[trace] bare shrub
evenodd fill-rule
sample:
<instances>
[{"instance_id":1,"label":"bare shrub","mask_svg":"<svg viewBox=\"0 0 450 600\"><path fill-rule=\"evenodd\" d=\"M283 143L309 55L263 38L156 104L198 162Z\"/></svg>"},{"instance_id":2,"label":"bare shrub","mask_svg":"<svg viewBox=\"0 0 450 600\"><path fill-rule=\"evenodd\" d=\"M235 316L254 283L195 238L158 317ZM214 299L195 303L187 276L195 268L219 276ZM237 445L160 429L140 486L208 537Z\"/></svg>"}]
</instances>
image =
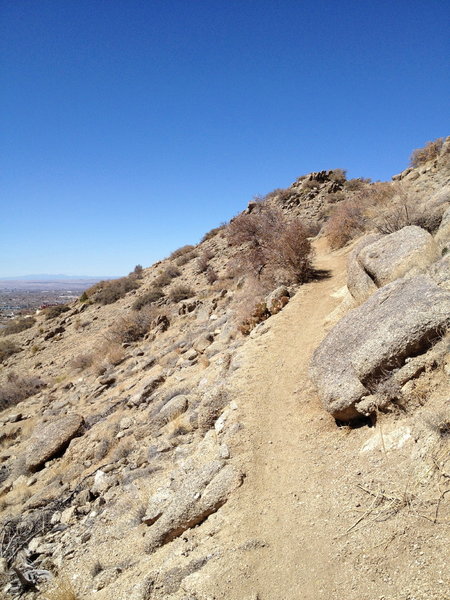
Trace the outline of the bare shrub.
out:
<instances>
[{"instance_id":1,"label":"bare shrub","mask_svg":"<svg viewBox=\"0 0 450 600\"><path fill-rule=\"evenodd\" d=\"M150 306L139 311L133 311L118 319L110 328L108 334L111 340L118 343L131 343L141 339L148 333L152 321L155 317L155 313Z\"/></svg>"},{"instance_id":2,"label":"bare shrub","mask_svg":"<svg viewBox=\"0 0 450 600\"><path fill-rule=\"evenodd\" d=\"M182 255L178 257L175 261L176 265L181 266L185 265L186 264L198 256L198 253L196 249L193 249L193 250Z\"/></svg>"},{"instance_id":3,"label":"bare shrub","mask_svg":"<svg viewBox=\"0 0 450 600\"><path fill-rule=\"evenodd\" d=\"M217 281L218 280L218 276L215 270L210 266L209 266L206 271L205 273L207 281L211 286L215 281Z\"/></svg>"},{"instance_id":4,"label":"bare shrub","mask_svg":"<svg viewBox=\"0 0 450 600\"><path fill-rule=\"evenodd\" d=\"M201 242L204 242L214 237L221 231L227 227L227 223L222 223L217 227L212 229L206 233L204 235L201 240Z\"/></svg>"},{"instance_id":5,"label":"bare shrub","mask_svg":"<svg viewBox=\"0 0 450 600\"><path fill-rule=\"evenodd\" d=\"M83 353L73 358L70 362L70 367L75 370L82 371L92 366L94 361L94 357L92 353Z\"/></svg>"},{"instance_id":6,"label":"bare shrub","mask_svg":"<svg viewBox=\"0 0 450 600\"><path fill-rule=\"evenodd\" d=\"M46 319L49 320L53 319L59 316L65 312L69 311L69 307L65 304L60 304L43 309L42 312L45 316Z\"/></svg>"},{"instance_id":7,"label":"bare shrub","mask_svg":"<svg viewBox=\"0 0 450 600\"><path fill-rule=\"evenodd\" d=\"M360 204L353 200L346 200L338 204L333 211L330 218L326 224L325 229L329 244L332 249L342 248L350 241L359 235L364 232L366 219Z\"/></svg>"},{"instance_id":8,"label":"bare shrub","mask_svg":"<svg viewBox=\"0 0 450 600\"><path fill-rule=\"evenodd\" d=\"M414 150L411 156L410 161L410 165L413 167L417 167L429 161L437 158L441 151L444 142L444 138L437 138L436 140L425 143L427 144L422 148Z\"/></svg>"},{"instance_id":9,"label":"bare shrub","mask_svg":"<svg viewBox=\"0 0 450 600\"><path fill-rule=\"evenodd\" d=\"M194 295L193 290L189 286L185 285L178 285L171 289L169 293L170 299L174 302L178 302L182 300L186 299Z\"/></svg>"},{"instance_id":10,"label":"bare shrub","mask_svg":"<svg viewBox=\"0 0 450 600\"><path fill-rule=\"evenodd\" d=\"M10 356L20 351L22 349L16 344L9 340L2 340L0 343L0 364Z\"/></svg>"},{"instance_id":11,"label":"bare shrub","mask_svg":"<svg viewBox=\"0 0 450 600\"><path fill-rule=\"evenodd\" d=\"M231 246L237 246L246 245L245 252L241 252L236 267L241 273L264 278L268 280L273 284L282 283L302 283L310 277L312 272L312 249L308 237L308 232L299 219L290 219L279 209L266 207L258 213L242 214L235 218L230 224L228 232L228 241Z\"/></svg>"},{"instance_id":12,"label":"bare shrub","mask_svg":"<svg viewBox=\"0 0 450 600\"><path fill-rule=\"evenodd\" d=\"M174 259L191 252L191 251L195 249L196 248L192 245L185 245L172 252L169 258Z\"/></svg>"},{"instance_id":13,"label":"bare shrub","mask_svg":"<svg viewBox=\"0 0 450 600\"><path fill-rule=\"evenodd\" d=\"M338 168L331 171L329 177L332 181L343 184L346 180L346 170L339 168Z\"/></svg>"},{"instance_id":14,"label":"bare shrub","mask_svg":"<svg viewBox=\"0 0 450 600\"><path fill-rule=\"evenodd\" d=\"M170 284L173 279L181 275L180 270L174 265L169 265L154 281L154 286L161 288L166 286Z\"/></svg>"},{"instance_id":15,"label":"bare shrub","mask_svg":"<svg viewBox=\"0 0 450 600\"><path fill-rule=\"evenodd\" d=\"M349 180L345 181L344 186L345 190L353 192L354 191L358 191L365 187L366 184L370 184L372 179L368 178L354 178Z\"/></svg>"},{"instance_id":16,"label":"bare shrub","mask_svg":"<svg viewBox=\"0 0 450 600\"><path fill-rule=\"evenodd\" d=\"M35 376L20 376L13 372L10 372L7 376L7 380L0 388L0 410L3 410L9 407L17 404L29 397L35 394L46 385L41 379Z\"/></svg>"},{"instance_id":17,"label":"bare shrub","mask_svg":"<svg viewBox=\"0 0 450 600\"><path fill-rule=\"evenodd\" d=\"M209 264L209 260L208 256L204 253L197 259L196 264L196 272L199 274L205 272L207 269Z\"/></svg>"},{"instance_id":18,"label":"bare shrub","mask_svg":"<svg viewBox=\"0 0 450 600\"><path fill-rule=\"evenodd\" d=\"M140 284L135 276L130 275L118 279L100 282L89 288L86 292L87 297L95 302L104 305L111 304L123 297L129 292L138 288Z\"/></svg>"},{"instance_id":19,"label":"bare shrub","mask_svg":"<svg viewBox=\"0 0 450 600\"><path fill-rule=\"evenodd\" d=\"M164 295L163 291L159 287L154 287L136 299L132 306L133 310L141 310L143 307L154 303L161 299Z\"/></svg>"},{"instance_id":20,"label":"bare shrub","mask_svg":"<svg viewBox=\"0 0 450 600\"><path fill-rule=\"evenodd\" d=\"M34 317L28 316L30 317L23 317L15 319L9 322L4 328L0 330L0 335L5 336L13 334L19 333L32 327L36 322Z\"/></svg>"},{"instance_id":21,"label":"bare shrub","mask_svg":"<svg viewBox=\"0 0 450 600\"><path fill-rule=\"evenodd\" d=\"M136 265L133 271L133 274L138 278L142 278L143 276L143 269L142 265L138 264L139 265Z\"/></svg>"}]
</instances>

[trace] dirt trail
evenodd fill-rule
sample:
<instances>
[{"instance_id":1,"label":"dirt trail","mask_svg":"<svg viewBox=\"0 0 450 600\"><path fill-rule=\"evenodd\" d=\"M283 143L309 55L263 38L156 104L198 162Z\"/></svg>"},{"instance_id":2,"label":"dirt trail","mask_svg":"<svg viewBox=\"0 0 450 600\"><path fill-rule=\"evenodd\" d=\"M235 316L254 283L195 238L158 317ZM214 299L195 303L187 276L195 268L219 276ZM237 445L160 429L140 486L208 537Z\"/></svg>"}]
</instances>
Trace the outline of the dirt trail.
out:
<instances>
[{"instance_id":1,"label":"dirt trail","mask_svg":"<svg viewBox=\"0 0 450 600\"><path fill-rule=\"evenodd\" d=\"M318 243L317 267L330 271L330 278L304 286L284 310L271 320L268 331L247 344L242 366L234 380L239 407L246 433L246 445L250 462L247 479L239 496L233 504L233 515L239 515L234 534L234 540L257 540L243 563L240 557L229 571L225 599L259 598L263 600L334 598L336 580L329 555L333 526L329 521L332 497L333 464L316 455L308 441L315 434L311 427L311 420L320 421L323 417L308 380L308 367L311 355L325 334L324 319L340 301L331 295L345 284L345 257L330 255L322 241ZM321 428L331 426L325 416Z\"/></svg>"}]
</instances>

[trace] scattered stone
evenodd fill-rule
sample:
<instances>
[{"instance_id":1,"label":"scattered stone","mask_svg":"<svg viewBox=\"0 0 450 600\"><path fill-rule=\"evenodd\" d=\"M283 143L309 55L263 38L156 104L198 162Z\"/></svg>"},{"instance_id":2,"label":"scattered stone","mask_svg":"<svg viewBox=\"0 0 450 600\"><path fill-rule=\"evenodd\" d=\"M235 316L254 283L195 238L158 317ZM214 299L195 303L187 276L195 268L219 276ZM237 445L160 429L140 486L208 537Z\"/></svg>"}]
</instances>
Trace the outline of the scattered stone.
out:
<instances>
[{"instance_id":1,"label":"scattered stone","mask_svg":"<svg viewBox=\"0 0 450 600\"><path fill-rule=\"evenodd\" d=\"M37 427L33 433L30 443L30 448L26 457L26 466L29 471L34 472L43 467L45 463L51 459L64 453L70 442L73 438L81 434L84 423L83 417L76 414L71 414L54 421Z\"/></svg>"}]
</instances>

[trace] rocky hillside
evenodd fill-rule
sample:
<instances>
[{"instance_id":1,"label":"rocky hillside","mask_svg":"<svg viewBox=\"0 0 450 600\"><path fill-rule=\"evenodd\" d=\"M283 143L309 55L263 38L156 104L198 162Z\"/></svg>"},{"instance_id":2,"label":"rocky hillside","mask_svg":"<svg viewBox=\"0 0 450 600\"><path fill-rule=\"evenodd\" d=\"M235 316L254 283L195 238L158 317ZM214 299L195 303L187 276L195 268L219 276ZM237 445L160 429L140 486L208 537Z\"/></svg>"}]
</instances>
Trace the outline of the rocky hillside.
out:
<instances>
[{"instance_id":1,"label":"rocky hillside","mask_svg":"<svg viewBox=\"0 0 450 600\"><path fill-rule=\"evenodd\" d=\"M138 266L127 278L96 284L76 302L17 322L0 338L1 582L4 598L172 600L252 599L437 600L448 598L450 495L449 327L450 323L450 141L450 137L415 153L414 166L385 183L347 179L341 169L302 176L292 186L257 199L227 225L207 233L200 245L181 248L146 270Z\"/></svg>"}]
</instances>

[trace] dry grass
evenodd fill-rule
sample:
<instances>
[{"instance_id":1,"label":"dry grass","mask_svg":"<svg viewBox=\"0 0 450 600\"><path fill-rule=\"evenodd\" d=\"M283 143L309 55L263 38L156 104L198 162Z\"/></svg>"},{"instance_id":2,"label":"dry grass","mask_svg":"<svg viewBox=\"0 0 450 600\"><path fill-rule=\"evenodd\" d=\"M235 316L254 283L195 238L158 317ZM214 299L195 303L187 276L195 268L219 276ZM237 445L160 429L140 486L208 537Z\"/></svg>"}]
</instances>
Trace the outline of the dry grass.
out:
<instances>
[{"instance_id":1,"label":"dry grass","mask_svg":"<svg viewBox=\"0 0 450 600\"><path fill-rule=\"evenodd\" d=\"M154 287L136 299L132 306L133 310L140 310L144 307L157 302L159 300L164 297L164 293L160 287Z\"/></svg>"},{"instance_id":2,"label":"dry grass","mask_svg":"<svg viewBox=\"0 0 450 600\"><path fill-rule=\"evenodd\" d=\"M178 285L171 289L169 293L170 299L174 302L178 302L193 296L194 294L193 290L189 286L185 285Z\"/></svg>"},{"instance_id":3,"label":"dry grass","mask_svg":"<svg viewBox=\"0 0 450 600\"><path fill-rule=\"evenodd\" d=\"M44 600L79 600L79 597L69 579L63 577L59 577L52 582L51 582L45 591L43 596Z\"/></svg>"},{"instance_id":4,"label":"dry grass","mask_svg":"<svg viewBox=\"0 0 450 600\"><path fill-rule=\"evenodd\" d=\"M9 407L17 404L41 390L46 384L39 378L35 376L20 376L13 372L10 372L5 383L0 388L0 410L3 410Z\"/></svg>"},{"instance_id":5,"label":"dry grass","mask_svg":"<svg viewBox=\"0 0 450 600\"><path fill-rule=\"evenodd\" d=\"M410 161L410 165L413 167L418 167L427 162L436 159L440 153L444 142L444 138L437 138L436 140L428 142L424 147L414 150L411 156Z\"/></svg>"},{"instance_id":6,"label":"dry grass","mask_svg":"<svg viewBox=\"0 0 450 600\"><path fill-rule=\"evenodd\" d=\"M118 343L133 343L143 338L148 333L152 322L157 317L157 311L153 310L151 306L148 306L139 311L131 311L127 314L117 319L117 320L110 328L107 335L110 341Z\"/></svg>"},{"instance_id":7,"label":"dry grass","mask_svg":"<svg viewBox=\"0 0 450 600\"><path fill-rule=\"evenodd\" d=\"M9 357L18 352L22 349L18 345L10 340L0 340L0 364Z\"/></svg>"},{"instance_id":8,"label":"dry grass","mask_svg":"<svg viewBox=\"0 0 450 600\"><path fill-rule=\"evenodd\" d=\"M70 368L78 371L82 371L92 366L94 361L94 357L93 353L82 353L72 359L69 364Z\"/></svg>"},{"instance_id":9,"label":"dry grass","mask_svg":"<svg viewBox=\"0 0 450 600\"><path fill-rule=\"evenodd\" d=\"M5 336L13 334L19 333L32 327L36 323L36 319L33 317L21 317L23 318L18 318L8 322L6 326L0 330L0 336Z\"/></svg>"}]
</instances>

